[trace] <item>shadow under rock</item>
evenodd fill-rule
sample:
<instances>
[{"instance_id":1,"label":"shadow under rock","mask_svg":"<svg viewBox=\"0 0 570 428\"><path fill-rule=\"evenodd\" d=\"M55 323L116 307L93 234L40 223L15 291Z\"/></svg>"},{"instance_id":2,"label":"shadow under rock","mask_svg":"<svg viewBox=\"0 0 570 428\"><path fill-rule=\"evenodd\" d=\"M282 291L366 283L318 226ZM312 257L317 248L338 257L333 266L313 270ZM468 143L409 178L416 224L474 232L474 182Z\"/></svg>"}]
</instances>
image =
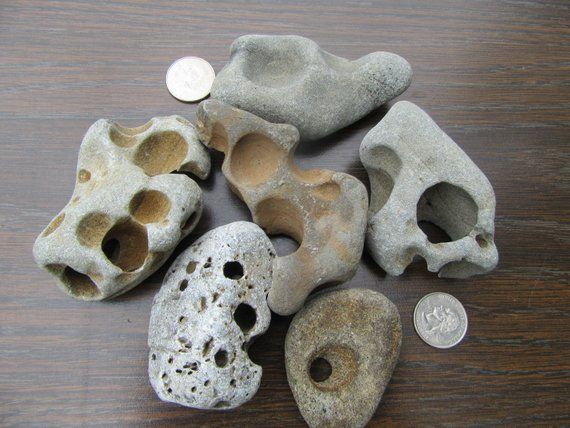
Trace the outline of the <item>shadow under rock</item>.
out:
<instances>
[{"instance_id":1,"label":"shadow under rock","mask_svg":"<svg viewBox=\"0 0 570 428\"><path fill-rule=\"evenodd\" d=\"M295 153L299 156L314 156L337 145L341 142L348 139L364 130L367 132L375 126L387 113L390 107L390 104L384 104L361 119L356 122L329 135L317 140L304 142L300 143Z\"/></svg>"}]
</instances>

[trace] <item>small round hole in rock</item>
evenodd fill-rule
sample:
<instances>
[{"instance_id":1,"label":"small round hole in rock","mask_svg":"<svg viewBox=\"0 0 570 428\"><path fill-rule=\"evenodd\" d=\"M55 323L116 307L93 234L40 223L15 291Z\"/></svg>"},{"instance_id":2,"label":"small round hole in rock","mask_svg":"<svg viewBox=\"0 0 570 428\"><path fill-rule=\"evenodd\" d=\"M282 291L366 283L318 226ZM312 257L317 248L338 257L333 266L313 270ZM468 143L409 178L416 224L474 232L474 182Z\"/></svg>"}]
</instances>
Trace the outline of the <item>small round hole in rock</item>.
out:
<instances>
[{"instance_id":1,"label":"small round hole in rock","mask_svg":"<svg viewBox=\"0 0 570 428\"><path fill-rule=\"evenodd\" d=\"M244 333L252 329L256 322L256 318L257 318L255 309L249 305L245 303L240 303L234 312L234 319L240 328Z\"/></svg>"},{"instance_id":2,"label":"small round hole in rock","mask_svg":"<svg viewBox=\"0 0 570 428\"><path fill-rule=\"evenodd\" d=\"M482 236L484 235L477 235L476 237L476 241L480 248L486 248L489 244L489 242Z\"/></svg>"},{"instance_id":3,"label":"small round hole in rock","mask_svg":"<svg viewBox=\"0 0 570 428\"><path fill-rule=\"evenodd\" d=\"M180 291L184 291L187 287L188 285L188 281L186 279L181 281L179 287Z\"/></svg>"},{"instance_id":4,"label":"small round hole in rock","mask_svg":"<svg viewBox=\"0 0 570 428\"><path fill-rule=\"evenodd\" d=\"M195 271L197 264L195 261L190 261L187 266L186 268L186 272L189 274L193 273Z\"/></svg>"},{"instance_id":5,"label":"small round hole in rock","mask_svg":"<svg viewBox=\"0 0 570 428\"><path fill-rule=\"evenodd\" d=\"M230 261L232 262L227 262L224 264L223 271L225 277L230 279L237 280L243 277L244 273L243 267L240 262L234 261Z\"/></svg>"},{"instance_id":6,"label":"small round hole in rock","mask_svg":"<svg viewBox=\"0 0 570 428\"><path fill-rule=\"evenodd\" d=\"M214 357L216 365L219 367L224 367L227 365L228 361L228 355L226 351L222 349L217 352Z\"/></svg>"},{"instance_id":7,"label":"small round hole in rock","mask_svg":"<svg viewBox=\"0 0 570 428\"><path fill-rule=\"evenodd\" d=\"M78 173L78 180L80 183L84 183L90 180L91 176L91 174L88 170L84 169L80 169Z\"/></svg>"},{"instance_id":8,"label":"small round hole in rock","mask_svg":"<svg viewBox=\"0 0 570 428\"><path fill-rule=\"evenodd\" d=\"M310 368L309 373L312 380L319 383L325 381L331 376L332 372L332 367L328 361L321 357L319 357L312 361Z\"/></svg>"}]
</instances>

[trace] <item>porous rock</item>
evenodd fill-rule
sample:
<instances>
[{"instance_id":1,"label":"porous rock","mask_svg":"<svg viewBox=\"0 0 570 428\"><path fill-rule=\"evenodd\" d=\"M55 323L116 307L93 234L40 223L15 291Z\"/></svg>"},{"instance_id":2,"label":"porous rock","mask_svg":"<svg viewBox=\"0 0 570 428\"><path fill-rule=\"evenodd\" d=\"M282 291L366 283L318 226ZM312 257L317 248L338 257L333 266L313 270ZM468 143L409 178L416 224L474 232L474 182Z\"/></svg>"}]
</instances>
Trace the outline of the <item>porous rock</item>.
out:
<instances>
[{"instance_id":1,"label":"porous rock","mask_svg":"<svg viewBox=\"0 0 570 428\"><path fill-rule=\"evenodd\" d=\"M225 409L237 407L252 398L259 387L263 369L249 359L247 349L253 338L265 332L269 327L271 314L265 299L271 285L272 264L274 249L266 235L257 225L247 222L235 222L215 229L205 234L175 260L154 300L150 319L148 343L150 348L149 361L149 376L151 384L161 399L191 407L205 409Z\"/></svg>"},{"instance_id":2,"label":"porous rock","mask_svg":"<svg viewBox=\"0 0 570 428\"><path fill-rule=\"evenodd\" d=\"M371 198L367 236L367 246L376 262L390 275L400 275L417 254L424 258L430 271L439 272L439 276L462 278L492 270L498 262L498 253L494 241L495 196L491 184L482 172L462 150L437 125L423 110L409 102L402 101L395 104L379 124L366 135L360 147L360 158L369 175L371 187ZM445 231L450 238L450 242L431 242L417 223L424 221L434 224Z\"/></svg>"},{"instance_id":3,"label":"porous rock","mask_svg":"<svg viewBox=\"0 0 570 428\"><path fill-rule=\"evenodd\" d=\"M69 202L36 239L33 252L37 263L55 277L60 288L72 297L83 300L99 300L116 296L134 287L159 268L172 252L179 241L191 232L199 220L202 210L202 193L198 185L190 178L182 174L168 174L174 170L190 172L204 179L209 173L210 161L208 153L198 140L193 125L180 116L154 118L138 128L126 128L112 121L102 119L91 125L83 140L79 152L75 190Z\"/></svg>"},{"instance_id":4,"label":"porous rock","mask_svg":"<svg viewBox=\"0 0 570 428\"><path fill-rule=\"evenodd\" d=\"M288 381L302 415L310 427L363 427L373 415L396 366L401 344L401 324L397 309L386 297L375 291L364 289L347 289L322 293L308 302L292 321L285 342L285 361Z\"/></svg>"},{"instance_id":5,"label":"porous rock","mask_svg":"<svg viewBox=\"0 0 570 428\"><path fill-rule=\"evenodd\" d=\"M269 234L286 234L300 243L296 252L275 259L274 266L273 284L268 297L269 307L281 316L291 314L299 310L308 294L319 285L334 282L339 283L350 279L355 273L362 253L366 223L367 194L364 185L351 175L322 169L302 170L293 163L293 152L299 140L298 130L291 125L270 123L250 113L235 108L216 100L207 100L198 107L196 125L202 141L208 146L225 153L222 170L232 189L248 205L255 223L259 224Z\"/></svg>"},{"instance_id":6,"label":"porous rock","mask_svg":"<svg viewBox=\"0 0 570 428\"><path fill-rule=\"evenodd\" d=\"M410 84L412 73L409 63L398 55L386 52L375 52L353 61L333 55L323 50L312 40L298 36L247 35L238 38L232 44L230 61L215 79L211 92L212 97L253 113L271 122L291 124L298 128L302 140L313 140L323 137L356 121L406 90Z\"/></svg>"}]
</instances>

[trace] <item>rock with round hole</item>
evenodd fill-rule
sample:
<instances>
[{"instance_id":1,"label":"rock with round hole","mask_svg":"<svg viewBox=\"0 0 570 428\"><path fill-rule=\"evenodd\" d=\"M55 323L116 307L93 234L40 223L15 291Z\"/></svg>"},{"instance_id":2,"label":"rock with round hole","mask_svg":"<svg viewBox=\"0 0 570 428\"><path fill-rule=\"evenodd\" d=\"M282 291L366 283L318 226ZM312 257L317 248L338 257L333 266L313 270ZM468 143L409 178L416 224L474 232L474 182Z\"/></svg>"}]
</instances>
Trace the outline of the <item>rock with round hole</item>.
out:
<instances>
[{"instance_id":1,"label":"rock with round hole","mask_svg":"<svg viewBox=\"0 0 570 428\"><path fill-rule=\"evenodd\" d=\"M100 300L114 297L131 289L159 268L166 260L179 242L193 230L202 213L202 193L195 181L183 174L169 174L174 171L190 172L201 178L208 176L210 165L209 155L197 138L195 130L191 123L179 116L153 118L144 125L136 128L126 128L112 121L102 119L91 125L82 142L79 153L75 188L69 202L36 239L33 250L36 262L53 276L62 290L71 296L81 300Z\"/></svg>"},{"instance_id":2,"label":"rock with round hole","mask_svg":"<svg viewBox=\"0 0 570 428\"><path fill-rule=\"evenodd\" d=\"M360 158L368 173L371 187L371 200L369 210L366 244L375 261L390 275L400 275L416 256L424 257L429 271L438 272L440 277L462 278L491 271L498 263L498 253L494 240L495 195L489 180L460 147L419 107L409 102L402 101L395 104L383 119L365 137L360 148ZM424 233L422 222L432 223L448 234L449 239L436 239L436 234Z\"/></svg>"},{"instance_id":3,"label":"rock with round hole","mask_svg":"<svg viewBox=\"0 0 570 428\"><path fill-rule=\"evenodd\" d=\"M170 268L153 303L149 327L148 344L150 348L148 369L150 381L157 394L162 400L200 409L232 409L251 399L259 388L263 369L248 357L248 348L254 338L264 333L269 327L271 315L266 299L272 280L272 264L275 255L272 243L257 225L247 222L235 222L214 229L202 236L178 257Z\"/></svg>"},{"instance_id":4,"label":"rock with round hole","mask_svg":"<svg viewBox=\"0 0 570 428\"><path fill-rule=\"evenodd\" d=\"M196 126L201 139L207 146L226 153L221 169L232 189L249 207L255 223L259 224L268 234L285 234L299 242L299 247L293 254L275 258L273 283L268 299L270 309L281 315L288 315L298 311L311 291L322 284L343 282L351 278L356 271L363 250L368 200L365 187L359 180L348 174L322 169L301 170L293 161L293 154L299 140L299 134L294 126L286 124L273 124L254 115L216 100L208 100L201 103L197 112Z\"/></svg>"},{"instance_id":5,"label":"rock with round hole","mask_svg":"<svg viewBox=\"0 0 570 428\"><path fill-rule=\"evenodd\" d=\"M376 108L404 92L411 83L412 71L408 62L398 55L387 52L375 52L353 61L326 52L310 39L299 36L244 35L232 43L230 61L217 76L212 87L212 97L253 113L271 122L293 124L299 131L301 140L313 140L321 138L355 122Z\"/></svg>"},{"instance_id":6,"label":"rock with round hole","mask_svg":"<svg viewBox=\"0 0 570 428\"><path fill-rule=\"evenodd\" d=\"M285 342L285 362L288 381L301 414L310 427L364 427L373 415L389 382L398 359L401 343L401 326L399 314L394 304L379 292L366 289L345 289L318 293L295 316L288 330Z\"/></svg>"}]
</instances>

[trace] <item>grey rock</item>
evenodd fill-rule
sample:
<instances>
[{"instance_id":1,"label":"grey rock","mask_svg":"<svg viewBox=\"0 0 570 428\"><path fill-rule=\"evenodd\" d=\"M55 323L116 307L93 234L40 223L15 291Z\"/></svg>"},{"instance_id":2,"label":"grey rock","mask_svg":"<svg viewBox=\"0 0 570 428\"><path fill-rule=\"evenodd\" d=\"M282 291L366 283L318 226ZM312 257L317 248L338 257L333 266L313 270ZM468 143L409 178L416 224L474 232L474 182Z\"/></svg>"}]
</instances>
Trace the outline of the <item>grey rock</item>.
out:
<instances>
[{"instance_id":1,"label":"grey rock","mask_svg":"<svg viewBox=\"0 0 570 428\"><path fill-rule=\"evenodd\" d=\"M253 338L265 332L269 327L271 315L266 299L271 283L274 248L264 232L255 223L235 222L212 230L204 235L178 257L169 270L160 290L154 299L149 326L149 379L155 391L162 400L200 409L227 409L237 407L253 397L260 385L262 368L250 360L247 351Z\"/></svg>"},{"instance_id":2,"label":"grey rock","mask_svg":"<svg viewBox=\"0 0 570 428\"><path fill-rule=\"evenodd\" d=\"M99 300L116 296L134 287L158 269L170 255L178 243L194 229L202 213L202 192L198 185L184 174L168 174L174 170L191 172L203 179L209 174L210 162L208 153L200 143L192 124L180 116L154 118L141 127L125 128L114 122L102 119L93 124L86 133L79 151L76 185L70 201L37 238L33 249L36 262L54 276L61 289L72 297L83 300Z\"/></svg>"},{"instance_id":3,"label":"grey rock","mask_svg":"<svg viewBox=\"0 0 570 428\"><path fill-rule=\"evenodd\" d=\"M247 35L238 38L232 44L230 61L215 79L211 93L212 97L253 113L271 122L293 124L299 131L301 140L313 140L323 137L351 124L363 117L373 110L405 91L411 83L412 71L408 62L398 55L386 52L375 52L353 61L333 55L323 50L312 40L298 36Z\"/></svg>"},{"instance_id":4,"label":"grey rock","mask_svg":"<svg viewBox=\"0 0 570 428\"><path fill-rule=\"evenodd\" d=\"M334 282L339 283L350 279L356 271L363 250L368 200L364 185L351 175L322 169L301 170L294 162L294 151L298 143L298 131L291 125L270 123L250 113L235 108L216 100L208 100L199 105L196 125L201 139L207 146L226 153L221 169L232 189L248 206L256 223L263 227L268 234L285 234L299 242L299 248L293 254L275 258L273 284L268 297L270 308L280 315L292 314L301 308L305 299L313 289L322 284Z\"/></svg>"},{"instance_id":5,"label":"grey rock","mask_svg":"<svg viewBox=\"0 0 570 428\"><path fill-rule=\"evenodd\" d=\"M401 344L401 322L396 306L380 293L365 289L347 289L322 293L309 302L293 319L285 340L285 361L288 380L299 409L310 427L363 427L373 415L396 366ZM329 372L322 370L328 365Z\"/></svg>"},{"instance_id":6,"label":"grey rock","mask_svg":"<svg viewBox=\"0 0 570 428\"><path fill-rule=\"evenodd\" d=\"M416 255L425 258L429 271L438 272L440 277L462 278L490 271L498 264L498 253L494 240L495 196L491 184L482 172L460 148L437 125L423 110L409 102L402 101L395 104L379 124L366 135L360 147L360 157L369 175L371 187L371 198L366 244L376 262L390 275L400 275ZM445 231L452 238L450 242L432 243L417 224L422 221L433 223Z\"/></svg>"}]
</instances>

